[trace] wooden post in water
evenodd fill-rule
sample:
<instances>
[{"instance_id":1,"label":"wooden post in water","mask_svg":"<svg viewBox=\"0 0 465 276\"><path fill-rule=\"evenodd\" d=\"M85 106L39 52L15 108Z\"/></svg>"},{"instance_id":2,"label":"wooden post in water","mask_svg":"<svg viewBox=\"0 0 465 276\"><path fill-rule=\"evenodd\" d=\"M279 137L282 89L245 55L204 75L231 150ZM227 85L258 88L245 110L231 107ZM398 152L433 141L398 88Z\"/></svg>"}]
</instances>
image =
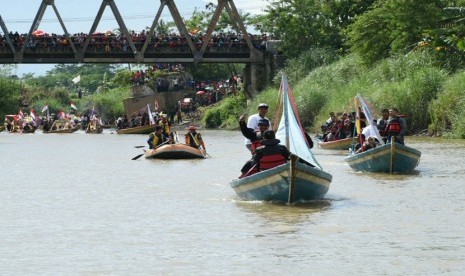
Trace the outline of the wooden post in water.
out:
<instances>
[{"instance_id":1,"label":"wooden post in water","mask_svg":"<svg viewBox=\"0 0 465 276\"><path fill-rule=\"evenodd\" d=\"M390 154L391 152L390 165L390 174L393 174L394 170L395 154L395 136L391 136L391 147Z\"/></svg>"},{"instance_id":2,"label":"wooden post in water","mask_svg":"<svg viewBox=\"0 0 465 276\"><path fill-rule=\"evenodd\" d=\"M296 166L297 156L296 156L292 154L291 156L290 163L290 171L289 190L288 203L291 204L294 200L294 196L295 178Z\"/></svg>"}]
</instances>

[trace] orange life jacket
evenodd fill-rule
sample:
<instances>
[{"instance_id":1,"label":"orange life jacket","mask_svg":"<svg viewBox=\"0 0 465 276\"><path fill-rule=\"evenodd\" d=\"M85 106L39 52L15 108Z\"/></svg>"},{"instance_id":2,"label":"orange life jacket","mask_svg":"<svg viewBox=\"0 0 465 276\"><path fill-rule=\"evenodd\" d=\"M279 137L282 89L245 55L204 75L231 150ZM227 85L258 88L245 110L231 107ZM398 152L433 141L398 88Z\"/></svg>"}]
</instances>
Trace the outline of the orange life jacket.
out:
<instances>
[{"instance_id":1,"label":"orange life jacket","mask_svg":"<svg viewBox=\"0 0 465 276\"><path fill-rule=\"evenodd\" d=\"M256 132L257 140L253 141L251 144L251 150L252 154L254 154L256 149L261 146L262 146L261 142L262 138L262 133L260 132Z\"/></svg>"},{"instance_id":2,"label":"orange life jacket","mask_svg":"<svg viewBox=\"0 0 465 276\"><path fill-rule=\"evenodd\" d=\"M286 163L286 159L283 155L279 154L275 154L271 155L265 155L259 160L260 170L264 170L272 168Z\"/></svg>"},{"instance_id":3,"label":"orange life jacket","mask_svg":"<svg viewBox=\"0 0 465 276\"><path fill-rule=\"evenodd\" d=\"M390 134L391 135L395 135L400 133L401 131L401 127L399 121L396 119L392 120L390 120L392 121L388 124L386 133Z\"/></svg>"}]
</instances>

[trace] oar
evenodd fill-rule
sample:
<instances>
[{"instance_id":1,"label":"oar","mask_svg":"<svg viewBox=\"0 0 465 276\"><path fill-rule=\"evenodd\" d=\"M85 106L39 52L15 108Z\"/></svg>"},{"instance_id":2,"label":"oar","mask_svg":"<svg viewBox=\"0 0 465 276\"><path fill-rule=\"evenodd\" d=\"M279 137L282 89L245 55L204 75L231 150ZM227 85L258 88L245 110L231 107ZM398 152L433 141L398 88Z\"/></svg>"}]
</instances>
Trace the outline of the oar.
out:
<instances>
[{"instance_id":1,"label":"oar","mask_svg":"<svg viewBox=\"0 0 465 276\"><path fill-rule=\"evenodd\" d=\"M143 153L141 154L140 154L132 158L132 160L136 160L138 159L143 155L145 154ZM169 142L169 140L166 141L154 148L155 149L156 149Z\"/></svg>"},{"instance_id":2,"label":"oar","mask_svg":"<svg viewBox=\"0 0 465 276\"><path fill-rule=\"evenodd\" d=\"M132 160L137 160L138 159L143 155L145 154L143 153L141 154L140 154L132 158Z\"/></svg>"},{"instance_id":3,"label":"oar","mask_svg":"<svg viewBox=\"0 0 465 276\"><path fill-rule=\"evenodd\" d=\"M144 148L146 146L135 146L135 148Z\"/></svg>"}]
</instances>

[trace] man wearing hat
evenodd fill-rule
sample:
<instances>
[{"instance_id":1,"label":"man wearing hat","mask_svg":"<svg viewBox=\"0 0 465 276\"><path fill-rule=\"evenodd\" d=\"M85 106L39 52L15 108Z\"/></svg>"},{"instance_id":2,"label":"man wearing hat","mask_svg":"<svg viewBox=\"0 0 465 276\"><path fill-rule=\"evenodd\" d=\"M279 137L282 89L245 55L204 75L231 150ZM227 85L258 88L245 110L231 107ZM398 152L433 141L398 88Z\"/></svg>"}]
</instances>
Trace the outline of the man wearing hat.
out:
<instances>
[{"instance_id":1,"label":"man wearing hat","mask_svg":"<svg viewBox=\"0 0 465 276\"><path fill-rule=\"evenodd\" d=\"M150 149L153 149L158 147L163 144L168 142L170 139L170 137L165 135L163 132L163 130L162 126L158 125L156 125L155 128L155 132L153 132L149 134L149 138L147 141L148 144Z\"/></svg>"},{"instance_id":2,"label":"man wearing hat","mask_svg":"<svg viewBox=\"0 0 465 276\"><path fill-rule=\"evenodd\" d=\"M265 103L260 103L258 106L258 113L253 115L248 118L247 127L252 129L255 131L259 131L259 128L258 123L260 119L267 119L269 122L269 119L265 117L268 111L268 105ZM252 144L251 140L246 138L245 140L245 144L247 148L252 152L251 145ZM271 129L271 126L268 126L268 129ZM243 118L243 116L240 117Z\"/></svg>"},{"instance_id":3,"label":"man wearing hat","mask_svg":"<svg viewBox=\"0 0 465 276\"><path fill-rule=\"evenodd\" d=\"M174 135L171 131L171 123L169 122L166 114L161 114L161 118L158 125L162 127L162 131L165 136L171 137L174 142Z\"/></svg>"},{"instance_id":4,"label":"man wearing hat","mask_svg":"<svg viewBox=\"0 0 465 276\"><path fill-rule=\"evenodd\" d=\"M203 148L206 152L206 148L204 142L200 133L196 132L196 130L194 126L190 126L188 129L188 133L186 133L185 138L185 144L198 149Z\"/></svg>"}]
</instances>

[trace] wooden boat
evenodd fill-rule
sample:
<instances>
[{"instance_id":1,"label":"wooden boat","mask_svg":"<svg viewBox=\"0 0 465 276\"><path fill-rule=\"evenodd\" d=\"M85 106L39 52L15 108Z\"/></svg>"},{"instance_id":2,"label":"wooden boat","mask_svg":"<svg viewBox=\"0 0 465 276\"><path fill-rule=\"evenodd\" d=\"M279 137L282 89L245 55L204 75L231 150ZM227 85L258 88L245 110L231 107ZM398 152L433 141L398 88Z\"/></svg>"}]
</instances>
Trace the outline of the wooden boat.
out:
<instances>
[{"instance_id":1,"label":"wooden boat","mask_svg":"<svg viewBox=\"0 0 465 276\"><path fill-rule=\"evenodd\" d=\"M155 131L155 125L147 125L143 126L135 127L123 129L118 129L115 131L119 134L150 134L150 133Z\"/></svg>"},{"instance_id":2,"label":"wooden boat","mask_svg":"<svg viewBox=\"0 0 465 276\"><path fill-rule=\"evenodd\" d=\"M407 146L396 143L385 144L364 152L350 156L345 159L351 168L356 171L373 172L384 172L388 173L393 172L409 172L414 170L418 165L420 160L421 152Z\"/></svg>"},{"instance_id":3,"label":"wooden boat","mask_svg":"<svg viewBox=\"0 0 465 276\"><path fill-rule=\"evenodd\" d=\"M57 133L62 134L73 133L77 131L81 128L81 125L79 124L77 125L76 125L72 128L63 129L55 130L57 129L47 131L43 130L43 133L49 134L50 133Z\"/></svg>"},{"instance_id":4,"label":"wooden boat","mask_svg":"<svg viewBox=\"0 0 465 276\"><path fill-rule=\"evenodd\" d=\"M351 168L357 171L370 172L382 172L393 173L400 172L404 173L413 171L419 163L421 152L408 146L393 142L385 144L380 134L376 125L372 123L373 119L372 113L364 99L359 94L356 98L356 102L360 107L358 112L361 112L362 108L367 119L368 125L365 131L371 135L376 137L380 144L380 145L375 148L357 154L351 153L345 160ZM359 134L363 131L360 129ZM367 136L368 134L363 133Z\"/></svg>"},{"instance_id":5,"label":"wooden boat","mask_svg":"<svg viewBox=\"0 0 465 276\"><path fill-rule=\"evenodd\" d=\"M184 144L165 144L155 149L147 150L144 154L145 158L171 159L186 159L205 158L206 152L200 149L194 148Z\"/></svg>"},{"instance_id":6,"label":"wooden boat","mask_svg":"<svg viewBox=\"0 0 465 276\"><path fill-rule=\"evenodd\" d=\"M244 200L253 200L282 201L292 203L298 201L305 201L323 198L329 189L332 177L329 173L325 172L315 159L309 148L308 144L305 138L303 129L300 122L295 104L285 76L284 75L281 83L280 96L282 98L283 112L276 135L279 140L286 145L292 155L290 162L282 165L234 180L230 184L240 198ZM296 162L299 158L307 163Z\"/></svg>"},{"instance_id":7,"label":"wooden boat","mask_svg":"<svg viewBox=\"0 0 465 276\"><path fill-rule=\"evenodd\" d=\"M88 134L99 134L103 132L103 127L98 126L97 128L93 129L87 128L85 132Z\"/></svg>"},{"instance_id":8,"label":"wooden boat","mask_svg":"<svg viewBox=\"0 0 465 276\"><path fill-rule=\"evenodd\" d=\"M14 128L14 130L9 132L12 133L17 133L30 134L35 133L36 129L35 127L29 127L31 128L26 128L21 131L19 128Z\"/></svg>"},{"instance_id":9,"label":"wooden boat","mask_svg":"<svg viewBox=\"0 0 465 276\"><path fill-rule=\"evenodd\" d=\"M318 143L319 147L323 149L340 150L348 150L351 146L353 142L353 138L351 137L349 138L341 139L332 141L324 142L320 140Z\"/></svg>"}]
</instances>

